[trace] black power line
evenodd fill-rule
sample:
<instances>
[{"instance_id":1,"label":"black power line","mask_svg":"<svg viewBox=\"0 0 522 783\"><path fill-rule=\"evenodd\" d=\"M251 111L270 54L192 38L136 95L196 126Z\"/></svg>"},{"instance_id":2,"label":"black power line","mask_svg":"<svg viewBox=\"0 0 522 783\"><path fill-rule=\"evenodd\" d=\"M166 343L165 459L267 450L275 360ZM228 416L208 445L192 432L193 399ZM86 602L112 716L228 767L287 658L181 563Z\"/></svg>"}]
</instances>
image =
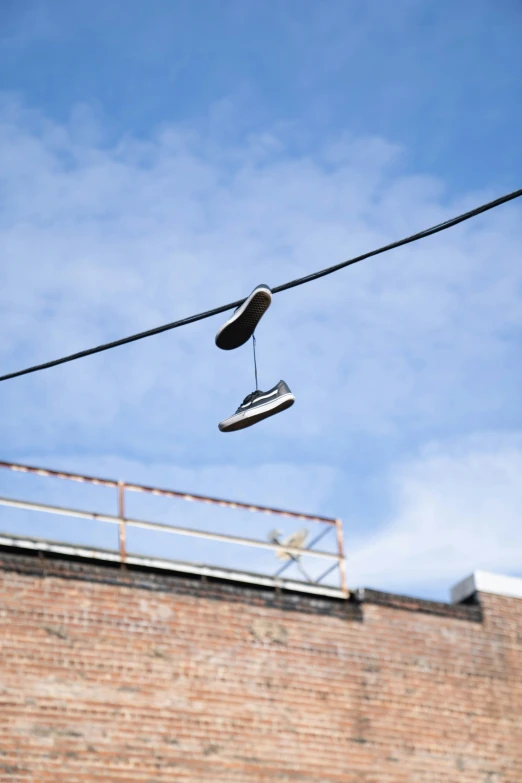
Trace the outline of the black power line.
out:
<instances>
[{"instance_id":1,"label":"black power line","mask_svg":"<svg viewBox=\"0 0 522 783\"><path fill-rule=\"evenodd\" d=\"M460 215L405 238L332 266L273 288L272 293L278 293L315 280L369 258L408 244L435 234L452 227L510 201L522 196L522 188ZM11 373L0 377L0 382L53 367L111 349L220 314L237 307L243 303L243 299L198 314L120 339L91 348L54 360Z\"/></svg>"}]
</instances>

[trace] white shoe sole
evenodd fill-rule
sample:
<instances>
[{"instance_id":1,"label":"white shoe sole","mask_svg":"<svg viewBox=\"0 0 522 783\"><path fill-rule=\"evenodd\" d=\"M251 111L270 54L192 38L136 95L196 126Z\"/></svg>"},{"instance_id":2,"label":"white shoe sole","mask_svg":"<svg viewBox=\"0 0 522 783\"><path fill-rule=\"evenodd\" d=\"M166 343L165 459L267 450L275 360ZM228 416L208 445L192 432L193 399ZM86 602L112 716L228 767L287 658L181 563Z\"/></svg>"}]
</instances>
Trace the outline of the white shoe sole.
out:
<instances>
[{"instance_id":1,"label":"white shoe sole","mask_svg":"<svg viewBox=\"0 0 522 783\"><path fill-rule=\"evenodd\" d=\"M232 350L246 343L253 334L260 320L272 302L272 294L268 286L258 286L238 309L234 313L231 317L219 330L215 339L216 345L223 350Z\"/></svg>"},{"instance_id":2,"label":"white shoe sole","mask_svg":"<svg viewBox=\"0 0 522 783\"><path fill-rule=\"evenodd\" d=\"M288 393L275 400L254 408L245 412L237 413L233 416L219 423L219 431L226 432L236 431L250 426L281 411L286 410L294 404L295 398L292 393Z\"/></svg>"}]
</instances>

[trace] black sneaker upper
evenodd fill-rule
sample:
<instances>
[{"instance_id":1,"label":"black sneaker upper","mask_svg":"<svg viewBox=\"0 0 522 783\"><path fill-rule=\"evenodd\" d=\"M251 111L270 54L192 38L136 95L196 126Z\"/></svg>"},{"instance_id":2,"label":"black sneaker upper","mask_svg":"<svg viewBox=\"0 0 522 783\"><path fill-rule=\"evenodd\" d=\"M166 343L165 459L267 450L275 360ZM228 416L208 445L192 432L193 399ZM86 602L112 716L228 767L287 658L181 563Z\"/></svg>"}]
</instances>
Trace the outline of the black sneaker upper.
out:
<instances>
[{"instance_id":1,"label":"black sneaker upper","mask_svg":"<svg viewBox=\"0 0 522 783\"><path fill-rule=\"evenodd\" d=\"M218 424L221 432L231 432L251 426L259 421L274 415L290 407L294 404L295 399L285 381L281 381L269 391L256 390L247 396L234 414Z\"/></svg>"},{"instance_id":2,"label":"black sneaker upper","mask_svg":"<svg viewBox=\"0 0 522 783\"><path fill-rule=\"evenodd\" d=\"M290 393L290 389L284 381L280 381L278 384L268 391L257 390L249 394L238 408L236 413L240 413L258 406L262 405L283 395Z\"/></svg>"}]
</instances>

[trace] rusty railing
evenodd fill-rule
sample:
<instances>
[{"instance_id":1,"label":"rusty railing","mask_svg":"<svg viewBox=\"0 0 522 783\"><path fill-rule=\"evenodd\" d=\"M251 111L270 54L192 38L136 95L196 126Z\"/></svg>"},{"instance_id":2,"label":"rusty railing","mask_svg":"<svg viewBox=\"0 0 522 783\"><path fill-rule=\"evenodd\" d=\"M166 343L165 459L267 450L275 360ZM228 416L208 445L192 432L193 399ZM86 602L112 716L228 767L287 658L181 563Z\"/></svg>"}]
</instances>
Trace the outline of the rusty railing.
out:
<instances>
[{"instance_id":1,"label":"rusty railing","mask_svg":"<svg viewBox=\"0 0 522 783\"><path fill-rule=\"evenodd\" d=\"M341 520L298 512L164 489L120 481L0 461L0 467L13 471L113 488L117 490L117 515L104 514L20 500L14 498L0 497L0 505L11 507L109 523L118 525L119 537L119 561L124 567L130 557L127 548L127 527L140 528L269 550L286 555L288 561L272 578L275 584L280 584L280 574L294 562L299 563L303 556L319 558L334 561L320 577L309 582L318 586L323 579L336 568L340 573L340 592L346 597L348 593L343 545L343 533ZM222 533L198 530L162 523L130 518L125 515L125 492L136 492L214 505L225 508L244 510L322 524L328 526L306 547L293 546L289 543L253 539ZM335 553L311 549L331 528L335 528L337 549Z\"/></svg>"}]
</instances>

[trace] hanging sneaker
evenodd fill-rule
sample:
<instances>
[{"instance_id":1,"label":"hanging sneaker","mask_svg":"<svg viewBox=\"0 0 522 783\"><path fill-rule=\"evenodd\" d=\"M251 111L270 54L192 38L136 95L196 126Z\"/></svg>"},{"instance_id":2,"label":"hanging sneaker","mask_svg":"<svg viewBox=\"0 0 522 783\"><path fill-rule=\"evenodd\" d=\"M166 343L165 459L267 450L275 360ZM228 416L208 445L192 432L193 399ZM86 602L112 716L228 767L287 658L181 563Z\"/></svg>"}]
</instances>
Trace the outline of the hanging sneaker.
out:
<instances>
[{"instance_id":1,"label":"hanging sneaker","mask_svg":"<svg viewBox=\"0 0 522 783\"><path fill-rule=\"evenodd\" d=\"M247 396L234 415L219 423L219 429L223 432L229 432L245 428L288 408L293 405L295 398L284 381L280 381L274 388L266 392L255 391Z\"/></svg>"},{"instance_id":2,"label":"hanging sneaker","mask_svg":"<svg viewBox=\"0 0 522 783\"><path fill-rule=\"evenodd\" d=\"M219 330L215 339L216 345L223 350L232 350L246 343L253 334L258 323L272 302L272 293L269 287L265 285L258 285L246 300L237 308L229 319Z\"/></svg>"}]
</instances>

